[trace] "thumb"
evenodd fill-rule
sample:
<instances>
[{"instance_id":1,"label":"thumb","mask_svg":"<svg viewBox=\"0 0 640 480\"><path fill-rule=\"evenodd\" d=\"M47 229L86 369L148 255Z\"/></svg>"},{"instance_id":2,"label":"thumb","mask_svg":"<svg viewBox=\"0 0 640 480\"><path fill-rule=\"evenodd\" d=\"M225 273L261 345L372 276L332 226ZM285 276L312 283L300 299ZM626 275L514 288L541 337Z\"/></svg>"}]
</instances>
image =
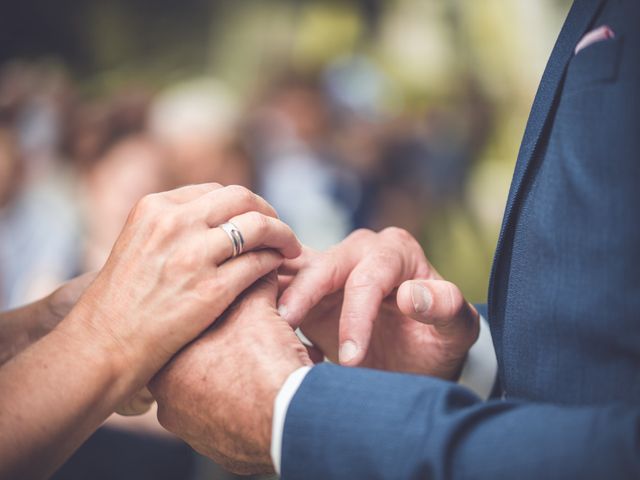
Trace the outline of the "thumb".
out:
<instances>
[{"instance_id":1,"label":"thumb","mask_svg":"<svg viewBox=\"0 0 640 480\"><path fill-rule=\"evenodd\" d=\"M475 341L479 331L479 315L475 308L465 300L459 288L451 282L440 280L412 280L404 282L399 288L397 295L397 303L400 310L403 314L419 322L434 326L440 335L453 339L467 340Z\"/></svg>"}]
</instances>

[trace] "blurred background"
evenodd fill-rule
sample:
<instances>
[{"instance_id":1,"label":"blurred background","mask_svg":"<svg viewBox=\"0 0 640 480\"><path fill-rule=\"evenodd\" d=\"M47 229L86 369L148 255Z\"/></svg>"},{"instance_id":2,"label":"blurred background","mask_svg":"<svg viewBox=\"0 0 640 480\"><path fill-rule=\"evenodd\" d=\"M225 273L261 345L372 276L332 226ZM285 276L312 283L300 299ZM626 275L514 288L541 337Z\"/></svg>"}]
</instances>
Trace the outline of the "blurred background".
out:
<instances>
[{"instance_id":1,"label":"blurred background","mask_svg":"<svg viewBox=\"0 0 640 480\"><path fill-rule=\"evenodd\" d=\"M143 195L184 184L214 181L248 186L267 198L307 245L325 249L359 227L378 229L393 225L407 229L421 241L431 261L445 277L457 283L471 301L485 301L490 266L515 159L534 92L571 1L567 0L267 0L135 0L24 0L3 1L0 8L0 309L12 308L48 293L62 280L101 267L132 205ZM163 431L152 413L135 419L114 416L57 474L57 479L180 479L233 478Z\"/></svg>"}]
</instances>

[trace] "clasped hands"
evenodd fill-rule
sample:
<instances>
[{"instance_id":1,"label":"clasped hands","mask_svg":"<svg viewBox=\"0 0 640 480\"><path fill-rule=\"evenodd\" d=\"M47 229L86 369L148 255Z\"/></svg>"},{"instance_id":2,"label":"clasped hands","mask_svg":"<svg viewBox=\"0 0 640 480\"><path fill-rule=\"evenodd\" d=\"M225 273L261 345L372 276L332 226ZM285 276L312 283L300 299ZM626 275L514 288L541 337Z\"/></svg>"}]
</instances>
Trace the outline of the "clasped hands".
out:
<instances>
[{"instance_id":1,"label":"clasped hands","mask_svg":"<svg viewBox=\"0 0 640 480\"><path fill-rule=\"evenodd\" d=\"M454 285L443 280L429 263L416 240L400 229L391 228L378 233L359 230L325 253L302 247L289 227L277 218L276 212L264 199L241 187L205 183L145 197L134 208L106 264L56 330L81 344L88 338L108 362L115 379L114 409L147 385L157 401L159 422L205 455L237 473L273 472L270 450L274 398L292 371L326 357L344 365L439 376L454 380L479 332L478 314ZM219 225L230 221L243 233L245 253L232 259L233 245ZM304 346L294 332L298 327L314 346ZM78 288L67 287L73 297Z\"/></svg>"},{"instance_id":2,"label":"clasped hands","mask_svg":"<svg viewBox=\"0 0 640 480\"><path fill-rule=\"evenodd\" d=\"M347 366L356 366L437 376L452 380L458 376L469 348L476 340L479 330L478 314L455 285L443 280L427 260L418 242L403 230L391 228L378 233L364 230L357 231L327 252L317 252L305 247L300 254L296 241L290 237L289 255L277 263L278 271L263 275L247 290L199 337L176 356L154 377L149 386L158 403L158 419L163 426L184 439L196 450L236 473L265 473L273 471L270 450L274 399L291 372L325 357ZM299 328L314 346L306 348L295 335L294 328Z\"/></svg>"}]
</instances>

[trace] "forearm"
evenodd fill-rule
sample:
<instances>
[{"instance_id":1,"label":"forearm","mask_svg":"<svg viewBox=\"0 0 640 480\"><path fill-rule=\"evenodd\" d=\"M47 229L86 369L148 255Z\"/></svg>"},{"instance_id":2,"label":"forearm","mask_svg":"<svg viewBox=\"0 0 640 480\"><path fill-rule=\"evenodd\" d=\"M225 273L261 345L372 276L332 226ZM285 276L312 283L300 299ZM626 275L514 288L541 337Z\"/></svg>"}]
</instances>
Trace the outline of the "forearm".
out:
<instances>
[{"instance_id":1,"label":"forearm","mask_svg":"<svg viewBox=\"0 0 640 480\"><path fill-rule=\"evenodd\" d=\"M49 322L45 321L52 315L47 304L46 298L22 307L9 311L0 313L0 365L4 364L13 357L50 331Z\"/></svg>"},{"instance_id":2,"label":"forearm","mask_svg":"<svg viewBox=\"0 0 640 480\"><path fill-rule=\"evenodd\" d=\"M23 351L0 369L0 450L2 454L0 461L0 478L43 478L48 476L101 424L120 402L135 390L131 376L124 375L125 368L118 363L118 347L110 343L109 339L95 335L79 317L82 313L72 312L69 317L47 336Z\"/></svg>"}]
</instances>

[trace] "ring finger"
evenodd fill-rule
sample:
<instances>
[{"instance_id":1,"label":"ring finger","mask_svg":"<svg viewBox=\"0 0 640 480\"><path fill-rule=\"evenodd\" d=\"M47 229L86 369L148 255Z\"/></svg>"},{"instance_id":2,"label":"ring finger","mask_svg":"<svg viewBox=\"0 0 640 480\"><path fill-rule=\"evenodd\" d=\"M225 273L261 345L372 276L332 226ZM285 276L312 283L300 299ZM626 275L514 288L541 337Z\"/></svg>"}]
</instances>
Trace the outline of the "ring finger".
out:
<instances>
[{"instance_id":1,"label":"ring finger","mask_svg":"<svg viewBox=\"0 0 640 480\"><path fill-rule=\"evenodd\" d=\"M240 232L244 241L243 251L248 251L260 248L269 248L277 250L286 258L295 258L301 253L301 244L290 227L278 219L256 212L249 212L234 217L229 220ZM233 240L222 228L216 227L209 230L208 234L213 245L221 245L222 248L214 249L213 260L217 266L232 257L234 252Z\"/></svg>"}]
</instances>

